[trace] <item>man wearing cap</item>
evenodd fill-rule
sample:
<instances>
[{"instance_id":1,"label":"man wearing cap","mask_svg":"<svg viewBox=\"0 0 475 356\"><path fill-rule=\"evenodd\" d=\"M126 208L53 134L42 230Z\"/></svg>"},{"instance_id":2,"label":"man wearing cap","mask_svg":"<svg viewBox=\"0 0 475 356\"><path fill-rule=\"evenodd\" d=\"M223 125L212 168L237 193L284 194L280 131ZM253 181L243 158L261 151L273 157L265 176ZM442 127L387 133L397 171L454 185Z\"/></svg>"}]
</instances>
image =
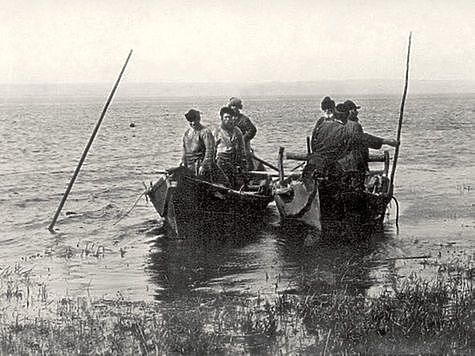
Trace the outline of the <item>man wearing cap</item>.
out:
<instances>
[{"instance_id":1,"label":"man wearing cap","mask_svg":"<svg viewBox=\"0 0 475 356\"><path fill-rule=\"evenodd\" d=\"M184 166L189 168L196 174L204 177L205 178L210 178L213 166L214 166L215 148L215 141L211 130L200 123L201 118L200 112L191 108L185 115L185 117L189 123L190 128L187 129L183 136L183 153L182 162Z\"/></svg>"},{"instance_id":2,"label":"man wearing cap","mask_svg":"<svg viewBox=\"0 0 475 356\"><path fill-rule=\"evenodd\" d=\"M347 121L345 125L349 136L348 147L349 155L340 162L347 170L351 170L363 172L369 171L368 170L369 148L376 149L380 149L384 145L388 145L394 147L398 145L397 140L378 137L364 132L358 118L358 111L361 107L356 105L352 100L346 100L343 104L339 104L347 114Z\"/></svg>"},{"instance_id":3,"label":"man wearing cap","mask_svg":"<svg viewBox=\"0 0 475 356\"><path fill-rule=\"evenodd\" d=\"M243 135L241 131L238 127L235 127L234 114L234 110L228 107L224 107L220 109L221 125L213 131L216 148L216 163L218 168L225 177L226 181L224 182L232 188L237 188L238 182L237 176L240 170L246 168L246 160Z\"/></svg>"},{"instance_id":4,"label":"man wearing cap","mask_svg":"<svg viewBox=\"0 0 475 356\"><path fill-rule=\"evenodd\" d=\"M250 119L250 118L242 114L240 111L243 107L242 100L236 97L231 97L229 100L228 107L234 111L234 116L235 126L241 130L243 137L245 148L247 164L247 168L252 171L253 165L251 151L252 153L250 142L255 136L257 132L257 129Z\"/></svg>"},{"instance_id":5,"label":"man wearing cap","mask_svg":"<svg viewBox=\"0 0 475 356\"><path fill-rule=\"evenodd\" d=\"M343 104L345 108L348 113L348 122L350 123L350 127L355 127L359 131L363 131L361 124L359 122L358 111L362 106L357 106L354 102L350 100L346 100ZM381 138L367 133L364 133L364 139L367 147L375 149L380 149L382 145L386 144L395 147L397 144L396 140L392 139ZM351 124L355 122L357 124Z\"/></svg>"}]
</instances>

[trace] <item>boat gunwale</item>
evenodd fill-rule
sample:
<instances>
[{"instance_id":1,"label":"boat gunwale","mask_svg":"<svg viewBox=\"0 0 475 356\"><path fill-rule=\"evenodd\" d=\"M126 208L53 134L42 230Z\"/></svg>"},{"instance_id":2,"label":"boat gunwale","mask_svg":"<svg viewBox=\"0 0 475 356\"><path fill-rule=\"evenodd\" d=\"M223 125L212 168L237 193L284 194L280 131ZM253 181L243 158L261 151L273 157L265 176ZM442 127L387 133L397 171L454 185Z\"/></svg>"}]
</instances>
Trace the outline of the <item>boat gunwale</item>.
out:
<instances>
[{"instance_id":1,"label":"boat gunwale","mask_svg":"<svg viewBox=\"0 0 475 356\"><path fill-rule=\"evenodd\" d=\"M205 181L198 178L188 176L184 176L183 178L194 182L198 184L205 185L210 187L215 188L228 194L257 198L264 200L265 199L272 201L273 199L274 193L267 195L262 194L255 192L237 190L218 184Z\"/></svg>"}]
</instances>

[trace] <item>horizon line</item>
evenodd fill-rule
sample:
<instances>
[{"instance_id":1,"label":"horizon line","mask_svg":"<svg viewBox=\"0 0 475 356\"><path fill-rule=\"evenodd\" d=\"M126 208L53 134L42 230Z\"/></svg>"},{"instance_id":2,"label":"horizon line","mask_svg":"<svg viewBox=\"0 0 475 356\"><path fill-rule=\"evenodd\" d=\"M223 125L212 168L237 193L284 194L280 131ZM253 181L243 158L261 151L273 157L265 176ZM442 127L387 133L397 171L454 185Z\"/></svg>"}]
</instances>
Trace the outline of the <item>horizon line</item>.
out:
<instances>
[{"instance_id":1,"label":"horizon line","mask_svg":"<svg viewBox=\"0 0 475 356\"><path fill-rule=\"evenodd\" d=\"M398 82L403 81L403 78L399 79L378 78L362 79L352 78L354 79L331 79L309 80L304 80L284 81L280 80L258 81L217 81L213 82L199 81L127 81L123 84L158 85L171 85L190 84L209 85L215 84L223 85L221 84L230 85L248 85L271 84L308 84L315 83L338 82L372 82L370 81L379 82ZM95 85L109 84L109 81L102 81L92 82L88 81L84 82L77 81L75 82L19 82L15 83L7 82L0 82L0 86L17 85ZM475 79L413 79L409 82L461 82L468 83L472 82L475 83Z\"/></svg>"}]
</instances>

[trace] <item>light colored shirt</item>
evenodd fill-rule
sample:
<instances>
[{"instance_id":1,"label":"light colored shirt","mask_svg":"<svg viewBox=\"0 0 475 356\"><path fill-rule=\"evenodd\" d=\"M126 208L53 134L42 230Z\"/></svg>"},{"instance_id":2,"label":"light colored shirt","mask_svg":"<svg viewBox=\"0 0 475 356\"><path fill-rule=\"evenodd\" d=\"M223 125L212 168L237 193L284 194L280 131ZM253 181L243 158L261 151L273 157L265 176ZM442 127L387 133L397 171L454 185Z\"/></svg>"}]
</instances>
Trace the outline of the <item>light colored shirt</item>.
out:
<instances>
[{"instance_id":1,"label":"light colored shirt","mask_svg":"<svg viewBox=\"0 0 475 356\"><path fill-rule=\"evenodd\" d=\"M215 141L211 130L205 126L201 125L199 127L187 129L183 137L183 161L184 165L191 168L194 167L197 161L202 161L202 166L208 169L212 167L215 155Z\"/></svg>"},{"instance_id":2,"label":"light colored shirt","mask_svg":"<svg viewBox=\"0 0 475 356\"><path fill-rule=\"evenodd\" d=\"M213 133L216 147L216 157L224 159L233 161L239 165L245 157L244 142L242 133L240 129L235 126L231 132L220 127L215 129Z\"/></svg>"}]
</instances>

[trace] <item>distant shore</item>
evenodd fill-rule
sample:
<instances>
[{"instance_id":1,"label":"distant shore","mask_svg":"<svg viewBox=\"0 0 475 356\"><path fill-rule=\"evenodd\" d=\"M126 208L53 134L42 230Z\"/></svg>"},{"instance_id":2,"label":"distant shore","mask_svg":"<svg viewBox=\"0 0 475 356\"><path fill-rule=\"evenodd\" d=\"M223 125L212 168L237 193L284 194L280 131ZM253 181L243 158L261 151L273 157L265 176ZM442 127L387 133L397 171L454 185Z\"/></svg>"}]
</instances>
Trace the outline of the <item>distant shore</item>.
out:
<instances>
[{"instance_id":1,"label":"distant shore","mask_svg":"<svg viewBox=\"0 0 475 356\"><path fill-rule=\"evenodd\" d=\"M403 82L398 80L373 79L375 80L335 80L300 82L223 83L132 83L125 80L121 83L117 96L122 97L205 97L239 95L244 97L265 96L316 96L329 95L333 96L344 95L362 96L369 95L401 95ZM0 97L4 99L33 96L52 97L78 96L85 97L104 96L110 89L113 83L52 83L14 84L0 83ZM430 95L475 94L475 80L411 80L409 86L409 95Z\"/></svg>"}]
</instances>

